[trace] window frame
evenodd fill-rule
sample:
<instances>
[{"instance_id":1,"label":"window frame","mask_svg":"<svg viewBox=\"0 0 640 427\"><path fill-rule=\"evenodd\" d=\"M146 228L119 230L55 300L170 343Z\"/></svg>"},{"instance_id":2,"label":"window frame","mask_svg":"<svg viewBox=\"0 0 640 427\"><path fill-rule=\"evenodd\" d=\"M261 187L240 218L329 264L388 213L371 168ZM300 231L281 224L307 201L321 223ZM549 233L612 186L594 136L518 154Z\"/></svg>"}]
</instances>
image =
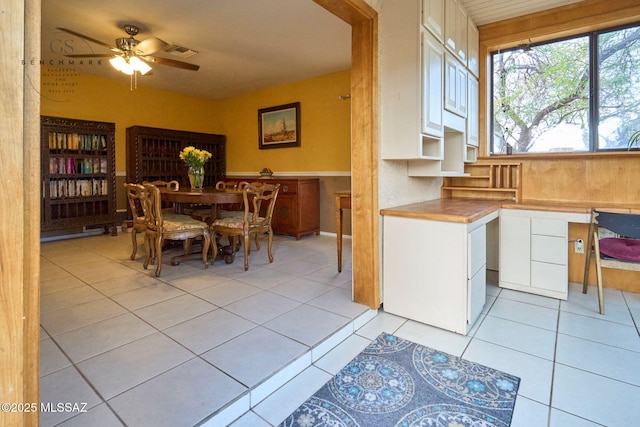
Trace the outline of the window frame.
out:
<instances>
[{"instance_id":1,"label":"window frame","mask_svg":"<svg viewBox=\"0 0 640 427\"><path fill-rule=\"evenodd\" d=\"M552 156L575 155L587 155L597 153L619 153L640 151L640 145L624 148L610 148L604 149L598 147L599 97L599 81L598 76L599 50L598 39L599 35L635 27L640 28L640 21L635 21L626 24L604 27L590 31L580 32L560 37L553 37L539 42L522 44L505 49L499 49L489 52L488 63L488 104L489 110L488 131L488 157L504 156L504 153L494 153L494 146L495 127L494 112L494 55L520 50L524 47L535 47L583 37L587 37L588 42L589 62L589 97L587 114L589 134L588 151L553 152L549 151L543 152L521 152L512 154L520 156Z\"/></svg>"}]
</instances>

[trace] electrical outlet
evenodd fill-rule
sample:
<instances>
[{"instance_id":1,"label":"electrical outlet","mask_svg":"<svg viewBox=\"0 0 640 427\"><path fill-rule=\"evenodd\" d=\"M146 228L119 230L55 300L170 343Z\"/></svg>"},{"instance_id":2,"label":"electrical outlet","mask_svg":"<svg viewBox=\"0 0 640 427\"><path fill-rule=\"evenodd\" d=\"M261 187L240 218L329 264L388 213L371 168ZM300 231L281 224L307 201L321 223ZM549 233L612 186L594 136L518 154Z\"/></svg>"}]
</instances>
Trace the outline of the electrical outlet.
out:
<instances>
[{"instance_id":1,"label":"electrical outlet","mask_svg":"<svg viewBox=\"0 0 640 427\"><path fill-rule=\"evenodd\" d=\"M582 239L577 239L574 243L574 249L575 253L582 254L584 253L584 243Z\"/></svg>"}]
</instances>

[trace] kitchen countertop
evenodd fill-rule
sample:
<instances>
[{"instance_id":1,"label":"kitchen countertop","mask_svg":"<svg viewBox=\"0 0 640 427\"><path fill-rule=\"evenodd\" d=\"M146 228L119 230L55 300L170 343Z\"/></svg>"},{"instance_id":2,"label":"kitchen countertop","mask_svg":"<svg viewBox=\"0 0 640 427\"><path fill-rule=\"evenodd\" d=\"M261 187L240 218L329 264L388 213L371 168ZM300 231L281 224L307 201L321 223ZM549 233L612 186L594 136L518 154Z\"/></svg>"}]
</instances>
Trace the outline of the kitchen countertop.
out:
<instances>
[{"instance_id":1,"label":"kitchen countertop","mask_svg":"<svg viewBox=\"0 0 640 427\"><path fill-rule=\"evenodd\" d=\"M441 221L465 223L471 223L481 218L498 210L502 207L503 200L470 199L462 198L446 198L417 203L396 207L383 209L379 212L383 215Z\"/></svg>"},{"instance_id":2,"label":"kitchen countertop","mask_svg":"<svg viewBox=\"0 0 640 427\"><path fill-rule=\"evenodd\" d=\"M632 204L600 203L558 201L524 200L518 203L507 200L497 200L462 198L445 198L388 208L380 210L381 215L390 216L395 216L428 220L464 223L471 223L502 208L507 209L533 210L589 214L592 207L629 213L640 213L640 205Z\"/></svg>"}]
</instances>

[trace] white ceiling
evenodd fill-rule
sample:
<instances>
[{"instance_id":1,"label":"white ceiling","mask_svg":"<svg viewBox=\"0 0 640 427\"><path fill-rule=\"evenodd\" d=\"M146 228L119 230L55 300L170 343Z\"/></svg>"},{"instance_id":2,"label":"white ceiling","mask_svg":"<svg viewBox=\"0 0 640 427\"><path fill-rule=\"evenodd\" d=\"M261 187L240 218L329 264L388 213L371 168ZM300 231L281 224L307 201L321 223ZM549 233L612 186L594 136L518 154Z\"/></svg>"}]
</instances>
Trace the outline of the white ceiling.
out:
<instances>
[{"instance_id":1,"label":"white ceiling","mask_svg":"<svg viewBox=\"0 0 640 427\"><path fill-rule=\"evenodd\" d=\"M584 0L460 0L468 13L472 18L474 22L478 26L500 21L511 18L571 4L579 2Z\"/></svg>"},{"instance_id":2,"label":"white ceiling","mask_svg":"<svg viewBox=\"0 0 640 427\"><path fill-rule=\"evenodd\" d=\"M110 53L107 48L55 29L63 27L112 45L116 38L127 36L122 27L125 23L139 26L141 30L136 39L141 41L149 37L154 37L198 51L197 55L184 59L163 52L156 55L200 65L200 69L194 72L162 65L153 65L153 72L138 78L138 84L214 99L221 99L277 85L306 79L350 68L350 26L328 12L311 0L193 0L181 2L174 0L42 0L42 59L44 63L129 82L129 77L114 70L106 59L89 61L75 59L73 66L63 54ZM575 2L580 0L461 0L471 17L479 25Z\"/></svg>"}]
</instances>

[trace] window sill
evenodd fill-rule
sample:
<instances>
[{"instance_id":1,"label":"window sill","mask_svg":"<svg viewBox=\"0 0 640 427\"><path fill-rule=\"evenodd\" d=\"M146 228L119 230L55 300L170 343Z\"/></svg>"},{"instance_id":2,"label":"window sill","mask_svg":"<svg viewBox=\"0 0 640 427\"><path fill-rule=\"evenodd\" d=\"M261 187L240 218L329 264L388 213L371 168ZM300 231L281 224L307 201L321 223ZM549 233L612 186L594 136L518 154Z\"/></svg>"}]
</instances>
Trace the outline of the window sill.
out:
<instances>
[{"instance_id":1,"label":"window sill","mask_svg":"<svg viewBox=\"0 0 640 427\"><path fill-rule=\"evenodd\" d=\"M610 158L634 156L640 156L640 150L625 151L605 152L588 152L576 153L572 152L554 153L540 153L524 154L502 155L484 156L478 157L478 161L513 160L547 160L551 159L555 160L566 159L604 158Z\"/></svg>"}]
</instances>

